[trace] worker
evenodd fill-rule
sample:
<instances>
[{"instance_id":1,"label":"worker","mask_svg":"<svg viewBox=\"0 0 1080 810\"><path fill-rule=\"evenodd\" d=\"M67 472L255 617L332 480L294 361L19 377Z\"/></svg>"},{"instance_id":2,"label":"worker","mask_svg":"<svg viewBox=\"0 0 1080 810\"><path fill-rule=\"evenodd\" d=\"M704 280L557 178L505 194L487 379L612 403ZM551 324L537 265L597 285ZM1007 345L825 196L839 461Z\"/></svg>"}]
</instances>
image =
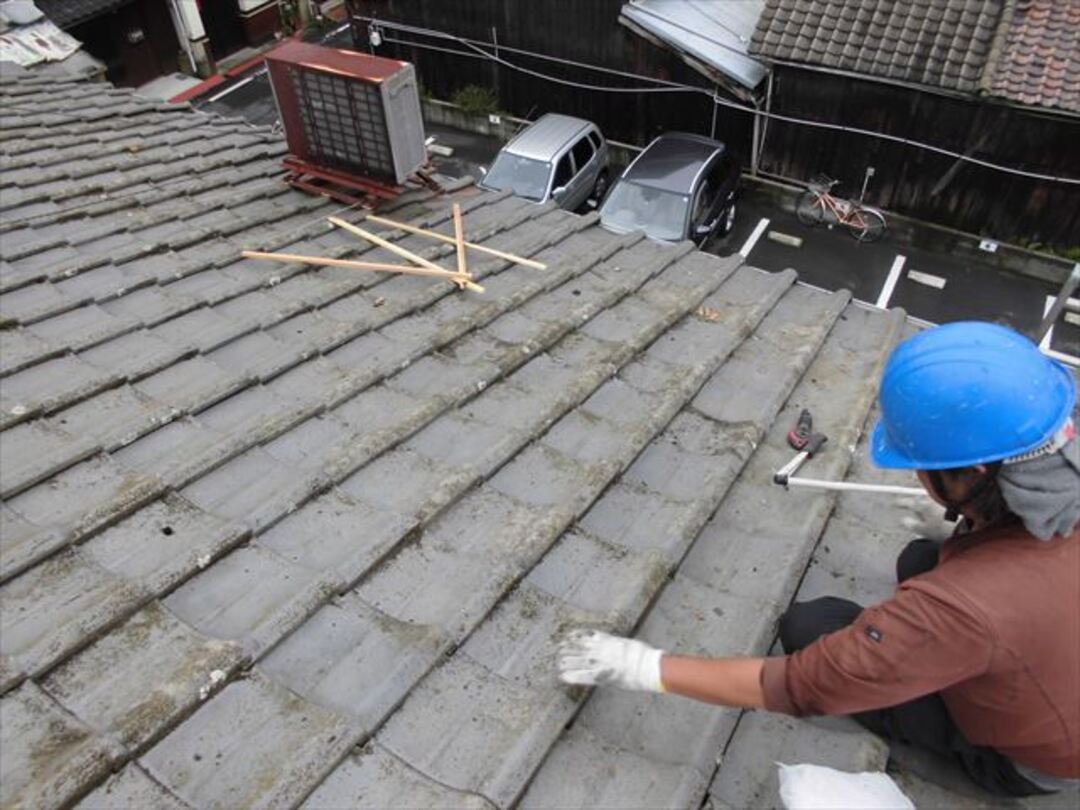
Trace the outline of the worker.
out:
<instances>
[{"instance_id":1,"label":"worker","mask_svg":"<svg viewBox=\"0 0 1080 810\"><path fill-rule=\"evenodd\" d=\"M732 707L759 708L796 715L847 714L878 734L950 757L978 784L999 795L1035 795L1080 786L1080 445L1075 430L1076 383L1071 374L1024 337L1001 326L972 322L933 327L899 344L886 363L879 393L881 416L871 438L870 456L878 466L913 470L930 497L961 523L945 543L916 539L898 556L896 589L891 598L867 609L834 596L794 605L780 619L779 636L786 656L706 658L669 654L641 642L591 630L575 630L562 642L557 663L563 682L670 693Z\"/></svg>"}]
</instances>

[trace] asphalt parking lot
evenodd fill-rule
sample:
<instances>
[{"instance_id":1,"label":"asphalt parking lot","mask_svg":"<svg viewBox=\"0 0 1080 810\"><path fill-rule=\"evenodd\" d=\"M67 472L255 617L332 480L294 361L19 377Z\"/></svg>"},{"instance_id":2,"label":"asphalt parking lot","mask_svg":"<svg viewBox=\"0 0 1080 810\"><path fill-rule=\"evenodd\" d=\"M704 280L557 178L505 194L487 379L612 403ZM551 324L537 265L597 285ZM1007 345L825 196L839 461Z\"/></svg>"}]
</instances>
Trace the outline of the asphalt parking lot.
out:
<instances>
[{"instance_id":1,"label":"asphalt parking lot","mask_svg":"<svg viewBox=\"0 0 1080 810\"><path fill-rule=\"evenodd\" d=\"M970 319L990 320L1030 333L1038 327L1049 303L1060 288L1049 283L1004 271L992 265L952 255L934 253L900 241L888 232L877 242L866 244L855 241L843 227L805 226L790 212L778 208L768 199L748 188L741 199L736 226L727 238L709 246L709 250L725 256L740 251L750 264L772 271L794 268L802 281L829 290L848 288L857 299L884 307L901 307L914 317L933 323ZM1060 321L1052 332L1049 348L1080 358L1080 326L1070 321Z\"/></svg>"}]
</instances>

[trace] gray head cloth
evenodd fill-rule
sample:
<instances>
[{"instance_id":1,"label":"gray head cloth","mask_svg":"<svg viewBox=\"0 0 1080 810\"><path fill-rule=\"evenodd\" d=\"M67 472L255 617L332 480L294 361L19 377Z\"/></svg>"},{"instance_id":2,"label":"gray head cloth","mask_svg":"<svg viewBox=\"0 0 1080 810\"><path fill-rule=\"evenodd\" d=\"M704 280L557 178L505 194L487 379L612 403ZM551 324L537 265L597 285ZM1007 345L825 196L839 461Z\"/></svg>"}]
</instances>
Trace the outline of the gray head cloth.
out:
<instances>
[{"instance_id":1,"label":"gray head cloth","mask_svg":"<svg viewBox=\"0 0 1080 810\"><path fill-rule=\"evenodd\" d=\"M1042 540L1047 541L1057 534L1068 535L1080 521L1080 444L1075 427L1080 411L1055 434L1048 444L1035 451L1014 459L1006 460L998 471L997 480L1003 497L1010 510L1020 518L1029 532Z\"/></svg>"}]
</instances>

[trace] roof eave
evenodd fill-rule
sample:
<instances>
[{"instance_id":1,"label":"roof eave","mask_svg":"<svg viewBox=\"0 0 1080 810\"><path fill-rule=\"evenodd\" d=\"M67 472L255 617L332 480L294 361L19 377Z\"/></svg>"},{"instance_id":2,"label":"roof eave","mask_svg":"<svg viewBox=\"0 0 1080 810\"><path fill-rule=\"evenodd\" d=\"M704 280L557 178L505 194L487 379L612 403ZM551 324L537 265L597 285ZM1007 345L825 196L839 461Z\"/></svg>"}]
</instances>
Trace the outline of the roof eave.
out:
<instances>
[{"instance_id":1,"label":"roof eave","mask_svg":"<svg viewBox=\"0 0 1080 810\"><path fill-rule=\"evenodd\" d=\"M742 100L757 105L758 95L754 90L761 85L761 81L754 87L749 87L741 82L738 78L725 73L697 58L639 25L631 19L620 13L617 21L639 36L660 48L675 53L687 65L707 78L711 82L722 87L728 92ZM758 58L748 54L748 58Z\"/></svg>"}]
</instances>

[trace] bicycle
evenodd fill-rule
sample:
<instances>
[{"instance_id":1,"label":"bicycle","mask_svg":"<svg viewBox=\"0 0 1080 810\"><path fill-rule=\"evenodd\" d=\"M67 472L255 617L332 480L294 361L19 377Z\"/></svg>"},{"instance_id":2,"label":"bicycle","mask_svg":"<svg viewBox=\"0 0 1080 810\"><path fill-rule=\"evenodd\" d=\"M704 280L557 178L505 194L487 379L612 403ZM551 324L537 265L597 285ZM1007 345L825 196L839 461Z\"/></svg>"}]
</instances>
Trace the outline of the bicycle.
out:
<instances>
[{"instance_id":1,"label":"bicycle","mask_svg":"<svg viewBox=\"0 0 1080 810\"><path fill-rule=\"evenodd\" d=\"M887 228L885 217L880 211L851 200L833 196L830 192L840 181L822 176L813 180L808 184L809 190L800 197L796 206L796 216L801 223L808 225L816 225L825 221L827 216L834 221L847 227L852 236L862 242L872 242L879 238Z\"/></svg>"}]
</instances>

